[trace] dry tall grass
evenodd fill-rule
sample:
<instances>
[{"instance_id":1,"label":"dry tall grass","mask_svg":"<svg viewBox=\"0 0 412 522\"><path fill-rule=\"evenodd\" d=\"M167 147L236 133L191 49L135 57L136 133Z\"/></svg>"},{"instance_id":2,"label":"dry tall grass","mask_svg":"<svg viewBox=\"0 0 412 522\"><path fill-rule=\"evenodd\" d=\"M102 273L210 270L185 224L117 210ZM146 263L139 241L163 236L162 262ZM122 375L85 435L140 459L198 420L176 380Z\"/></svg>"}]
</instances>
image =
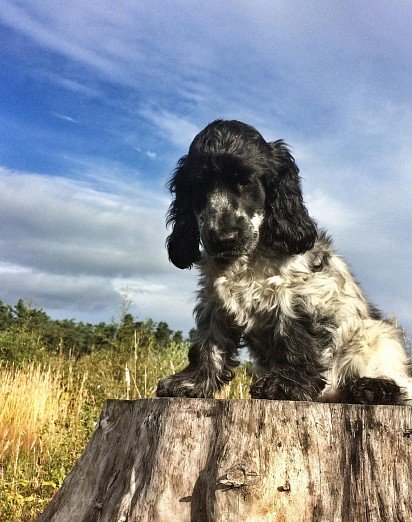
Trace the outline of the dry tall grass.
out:
<instances>
[{"instance_id":1,"label":"dry tall grass","mask_svg":"<svg viewBox=\"0 0 412 522\"><path fill-rule=\"evenodd\" d=\"M167 349L159 350L152 340L142 345L136 335L129 345L113 350L94 352L75 360L62 357L50 358L48 366L28 364L18 368L0 366L0 521L21 522L34 520L57 489L84 449L89 440L105 398L132 399L154 396L157 380L161 377L172 374L184 366L187 360L187 345L171 342ZM219 398L246 398L251 376L245 367L238 368L236 378L219 394Z\"/></svg>"},{"instance_id":2,"label":"dry tall grass","mask_svg":"<svg viewBox=\"0 0 412 522\"><path fill-rule=\"evenodd\" d=\"M50 368L44 370L39 366L30 365L28 368L16 370L12 368L2 372L2 380L0 384L0 460L11 457L16 461L21 452L28 454L33 451L36 446L41 449L41 437L46 431L49 437L55 436L56 430L56 421L60 416L67 417L67 407L59 373L51 372Z\"/></svg>"},{"instance_id":3,"label":"dry tall grass","mask_svg":"<svg viewBox=\"0 0 412 522\"><path fill-rule=\"evenodd\" d=\"M39 365L31 364L23 368L5 368L0 371L0 497L0 511L4 520L31 520L46 500L51 491L57 488L63 477L62 469L49 473L55 465L56 451L67 443L67 432L63 427L70 426L73 433L79 432L82 422L81 408L85 398L85 376L79 385L74 382L72 365L65 372L62 367L44 368Z\"/></svg>"}]
</instances>

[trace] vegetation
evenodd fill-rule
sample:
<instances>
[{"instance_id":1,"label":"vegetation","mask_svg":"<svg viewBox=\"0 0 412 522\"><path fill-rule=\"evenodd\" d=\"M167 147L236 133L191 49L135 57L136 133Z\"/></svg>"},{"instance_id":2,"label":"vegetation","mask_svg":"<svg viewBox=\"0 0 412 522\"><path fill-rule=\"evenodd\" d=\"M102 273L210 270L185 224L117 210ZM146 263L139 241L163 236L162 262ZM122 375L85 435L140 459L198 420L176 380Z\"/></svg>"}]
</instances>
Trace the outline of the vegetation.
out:
<instances>
[{"instance_id":1,"label":"vegetation","mask_svg":"<svg viewBox=\"0 0 412 522\"><path fill-rule=\"evenodd\" d=\"M33 308L20 301L13 307L0 302L0 520L12 521L33 521L60 486L90 438L105 398L133 399L153 396L158 378L175 372L185 364L188 346L180 331L172 331L165 322L137 321L130 313L123 313L120 321L95 325L69 320L52 320L44 311ZM251 377L248 366L244 365L238 370L236 379L220 394L222 398L246 397Z\"/></svg>"}]
</instances>

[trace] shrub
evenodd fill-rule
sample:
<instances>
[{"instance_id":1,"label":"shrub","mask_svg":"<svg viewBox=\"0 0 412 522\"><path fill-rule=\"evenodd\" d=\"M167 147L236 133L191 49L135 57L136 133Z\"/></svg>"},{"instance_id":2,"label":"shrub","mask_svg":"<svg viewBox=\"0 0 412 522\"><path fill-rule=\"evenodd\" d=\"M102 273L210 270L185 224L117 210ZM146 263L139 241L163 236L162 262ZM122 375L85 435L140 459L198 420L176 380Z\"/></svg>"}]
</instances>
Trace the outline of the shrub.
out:
<instances>
[{"instance_id":1,"label":"shrub","mask_svg":"<svg viewBox=\"0 0 412 522\"><path fill-rule=\"evenodd\" d=\"M45 351L40 337L32 332L22 332L15 329L12 330L0 331L0 361L6 361L16 366L20 366L23 362L40 361L44 360Z\"/></svg>"}]
</instances>

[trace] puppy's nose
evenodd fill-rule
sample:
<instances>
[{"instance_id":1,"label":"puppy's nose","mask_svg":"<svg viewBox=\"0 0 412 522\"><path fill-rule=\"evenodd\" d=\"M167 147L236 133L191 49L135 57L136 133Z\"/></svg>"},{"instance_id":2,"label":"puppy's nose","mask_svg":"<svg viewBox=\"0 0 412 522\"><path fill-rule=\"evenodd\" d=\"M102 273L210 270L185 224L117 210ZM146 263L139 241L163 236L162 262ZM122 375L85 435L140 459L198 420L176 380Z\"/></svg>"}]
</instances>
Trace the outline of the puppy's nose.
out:
<instances>
[{"instance_id":1,"label":"puppy's nose","mask_svg":"<svg viewBox=\"0 0 412 522\"><path fill-rule=\"evenodd\" d=\"M235 242L238 238L238 230L232 230L228 231L212 229L209 232L209 237L212 243L217 244L226 244Z\"/></svg>"},{"instance_id":2,"label":"puppy's nose","mask_svg":"<svg viewBox=\"0 0 412 522\"><path fill-rule=\"evenodd\" d=\"M230 243L236 241L238 238L238 231L236 230L231 230L233 231L225 232L219 234L218 239L222 242L226 243Z\"/></svg>"}]
</instances>

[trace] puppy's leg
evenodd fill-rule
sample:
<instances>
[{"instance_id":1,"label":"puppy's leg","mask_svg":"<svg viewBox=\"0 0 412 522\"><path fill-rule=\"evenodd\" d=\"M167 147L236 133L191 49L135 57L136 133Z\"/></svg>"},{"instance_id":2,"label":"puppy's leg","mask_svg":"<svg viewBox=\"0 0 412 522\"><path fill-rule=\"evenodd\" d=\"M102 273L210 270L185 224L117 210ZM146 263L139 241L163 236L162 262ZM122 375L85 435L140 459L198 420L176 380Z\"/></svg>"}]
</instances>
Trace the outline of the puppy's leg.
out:
<instances>
[{"instance_id":1,"label":"puppy's leg","mask_svg":"<svg viewBox=\"0 0 412 522\"><path fill-rule=\"evenodd\" d=\"M239 364L237 358L237 350L240 339L240 335L221 310L209 309L208 303L202 303L196 308L198 325L195 341L189 351L189 365L181 371L169 377L159 380L156 395L160 397L193 397L210 398L234 377L233 368Z\"/></svg>"},{"instance_id":2,"label":"puppy's leg","mask_svg":"<svg viewBox=\"0 0 412 522\"><path fill-rule=\"evenodd\" d=\"M315 401L326 384L323 375L326 368L323 359L323 353L331 341L331 336L327 330L323 331L318 328L315 319L301 311L297 314L299 318L284 318L273 326L269 324L267 328L254 330L245 339L257 364L258 371L264 376L251 385L250 393L253 398L280 400Z\"/></svg>"},{"instance_id":3,"label":"puppy's leg","mask_svg":"<svg viewBox=\"0 0 412 522\"><path fill-rule=\"evenodd\" d=\"M412 382L410 362L407 355L405 343L402 333L395 325L382 321L369 319L362 322L361 326L347 341L343 349L337 353L333 371L336 381L340 383L337 387L340 394L340 402L367 404L395 404L412 403Z\"/></svg>"},{"instance_id":4,"label":"puppy's leg","mask_svg":"<svg viewBox=\"0 0 412 522\"><path fill-rule=\"evenodd\" d=\"M238 364L234 353L230 354L229 351L217 346L211 339L207 339L203 344L193 344L189 351L189 365L181 371L169 377L159 380L156 395L159 397L191 397L212 398L216 392L233 378L233 372L232 368Z\"/></svg>"}]
</instances>

